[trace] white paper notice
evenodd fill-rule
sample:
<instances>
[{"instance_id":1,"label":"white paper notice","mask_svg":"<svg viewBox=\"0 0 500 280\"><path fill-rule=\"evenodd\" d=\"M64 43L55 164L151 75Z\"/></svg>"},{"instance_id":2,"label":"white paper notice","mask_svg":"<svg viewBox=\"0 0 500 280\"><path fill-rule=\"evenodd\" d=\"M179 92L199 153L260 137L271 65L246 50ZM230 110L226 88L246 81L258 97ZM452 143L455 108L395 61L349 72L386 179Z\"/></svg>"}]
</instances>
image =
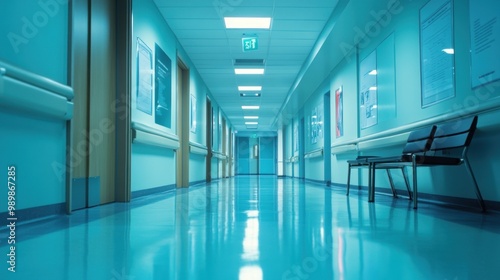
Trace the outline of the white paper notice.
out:
<instances>
[{"instance_id":1,"label":"white paper notice","mask_svg":"<svg viewBox=\"0 0 500 280\"><path fill-rule=\"evenodd\" d=\"M453 11L451 2L446 0L432 0L421 9L420 14L421 49L422 105L424 107L454 96L454 56L453 33L452 22L453 24Z\"/></svg>"},{"instance_id":2,"label":"white paper notice","mask_svg":"<svg viewBox=\"0 0 500 280\"><path fill-rule=\"evenodd\" d=\"M152 116L152 101L153 81L152 58L152 51L138 38L137 51L138 58L137 67L138 74L137 85L137 94L136 103L137 109L146 113Z\"/></svg>"},{"instance_id":3,"label":"white paper notice","mask_svg":"<svg viewBox=\"0 0 500 280\"><path fill-rule=\"evenodd\" d=\"M491 82L500 79L500 1L496 0L470 0L470 18L471 40L471 71L472 87L474 88Z\"/></svg>"}]
</instances>

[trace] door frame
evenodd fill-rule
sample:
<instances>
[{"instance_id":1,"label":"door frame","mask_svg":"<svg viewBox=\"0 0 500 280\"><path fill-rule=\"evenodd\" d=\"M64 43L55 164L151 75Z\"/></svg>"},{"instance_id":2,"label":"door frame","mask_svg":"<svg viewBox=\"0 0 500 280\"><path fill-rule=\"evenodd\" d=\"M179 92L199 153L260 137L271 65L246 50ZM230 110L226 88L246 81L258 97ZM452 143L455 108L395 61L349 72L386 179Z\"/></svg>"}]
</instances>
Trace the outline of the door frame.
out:
<instances>
[{"instance_id":1,"label":"door frame","mask_svg":"<svg viewBox=\"0 0 500 280\"><path fill-rule=\"evenodd\" d=\"M176 151L176 188L184 188L189 187L190 182L189 179L189 156L190 120L189 116L190 112L189 104L190 100L189 92L190 92L189 84L190 78L190 70L182 60L177 56L177 134L179 138L179 147Z\"/></svg>"},{"instance_id":2,"label":"door frame","mask_svg":"<svg viewBox=\"0 0 500 280\"><path fill-rule=\"evenodd\" d=\"M207 145L206 166L206 182L210 182L212 180L211 175L212 166L211 165L211 161L213 156L212 149L212 136L213 132L212 121L213 116L212 115L212 106L210 98L206 97L206 141Z\"/></svg>"}]
</instances>

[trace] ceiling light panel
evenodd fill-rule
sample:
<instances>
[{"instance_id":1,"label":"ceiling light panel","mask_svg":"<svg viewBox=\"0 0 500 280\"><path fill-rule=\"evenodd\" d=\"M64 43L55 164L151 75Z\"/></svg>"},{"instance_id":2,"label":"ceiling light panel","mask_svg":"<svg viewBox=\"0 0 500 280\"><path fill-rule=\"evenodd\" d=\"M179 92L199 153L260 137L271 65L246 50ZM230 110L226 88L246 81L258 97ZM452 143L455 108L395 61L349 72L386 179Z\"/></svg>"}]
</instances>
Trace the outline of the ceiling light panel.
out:
<instances>
[{"instance_id":1,"label":"ceiling light panel","mask_svg":"<svg viewBox=\"0 0 500 280\"><path fill-rule=\"evenodd\" d=\"M260 75L264 74L264 69L262 68L236 68L235 70L235 74L240 75Z\"/></svg>"},{"instance_id":2,"label":"ceiling light panel","mask_svg":"<svg viewBox=\"0 0 500 280\"><path fill-rule=\"evenodd\" d=\"M244 105L240 107L244 110L259 110L260 108L260 106L246 105Z\"/></svg>"},{"instance_id":3,"label":"ceiling light panel","mask_svg":"<svg viewBox=\"0 0 500 280\"><path fill-rule=\"evenodd\" d=\"M238 90L241 91L260 91L262 90L262 86L238 86Z\"/></svg>"},{"instance_id":4,"label":"ceiling light panel","mask_svg":"<svg viewBox=\"0 0 500 280\"><path fill-rule=\"evenodd\" d=\"M270 27L271 22L271 18L267 17L225 17L224 19L225 25L227 29L269 29Z\"/></svg>"}]
</instances>

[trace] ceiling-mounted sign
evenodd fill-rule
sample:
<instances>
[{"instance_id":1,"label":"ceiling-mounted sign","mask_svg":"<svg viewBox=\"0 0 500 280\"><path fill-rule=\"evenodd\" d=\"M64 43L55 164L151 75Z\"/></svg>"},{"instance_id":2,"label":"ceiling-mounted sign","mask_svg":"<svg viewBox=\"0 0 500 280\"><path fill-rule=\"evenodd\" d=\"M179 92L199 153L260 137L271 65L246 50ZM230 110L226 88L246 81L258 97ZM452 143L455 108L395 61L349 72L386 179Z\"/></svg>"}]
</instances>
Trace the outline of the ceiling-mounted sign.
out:
<instances>
[{"instance_id":1,"label":"ceiling-mounted sign","mask_svg":"<svg viewBox=\"0 0 500 280\"><path fill-rule=\"evenodd\" d=\"M244 52L249 51L253 51L258 49L258 38L256 37L249 37L245 38L242 38L242 44L243 50Z\"/></svg>"}]
</instances>

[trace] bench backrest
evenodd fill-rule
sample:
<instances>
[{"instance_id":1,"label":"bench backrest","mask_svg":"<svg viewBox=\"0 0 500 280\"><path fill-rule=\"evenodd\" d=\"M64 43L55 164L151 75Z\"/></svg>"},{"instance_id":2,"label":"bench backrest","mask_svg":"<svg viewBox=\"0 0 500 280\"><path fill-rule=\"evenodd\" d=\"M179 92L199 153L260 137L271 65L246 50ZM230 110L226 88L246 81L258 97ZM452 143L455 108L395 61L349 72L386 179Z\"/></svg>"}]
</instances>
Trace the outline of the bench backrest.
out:
<instances>
[{"instance_id":1,"label":"bench backrest","mask_svg":"<svg viewBox=\"0 0 500 280\"><path fill-rule=\"evenodd\" d=\"M411 132L407 140L407 142L403 150L403 154L424 153L430 149L433 139L435 133L437 128L434 124L432 126L416 130Z\"/></svg>"},{"instance_id":2,"label":"bench backrest","mask_svg":"<svg viewBox=\"0 0 500 280\"><path fill-rule=\"evenodd\" d=\"M438 125L436 131L434 135L434 139L431 146L431 151L440 151L448 149L464 148L469 146L473 136L476 129L478 117L474 116L472 117L464 118L454 121L445 123Z\"/></svg>"}]
</instances>

